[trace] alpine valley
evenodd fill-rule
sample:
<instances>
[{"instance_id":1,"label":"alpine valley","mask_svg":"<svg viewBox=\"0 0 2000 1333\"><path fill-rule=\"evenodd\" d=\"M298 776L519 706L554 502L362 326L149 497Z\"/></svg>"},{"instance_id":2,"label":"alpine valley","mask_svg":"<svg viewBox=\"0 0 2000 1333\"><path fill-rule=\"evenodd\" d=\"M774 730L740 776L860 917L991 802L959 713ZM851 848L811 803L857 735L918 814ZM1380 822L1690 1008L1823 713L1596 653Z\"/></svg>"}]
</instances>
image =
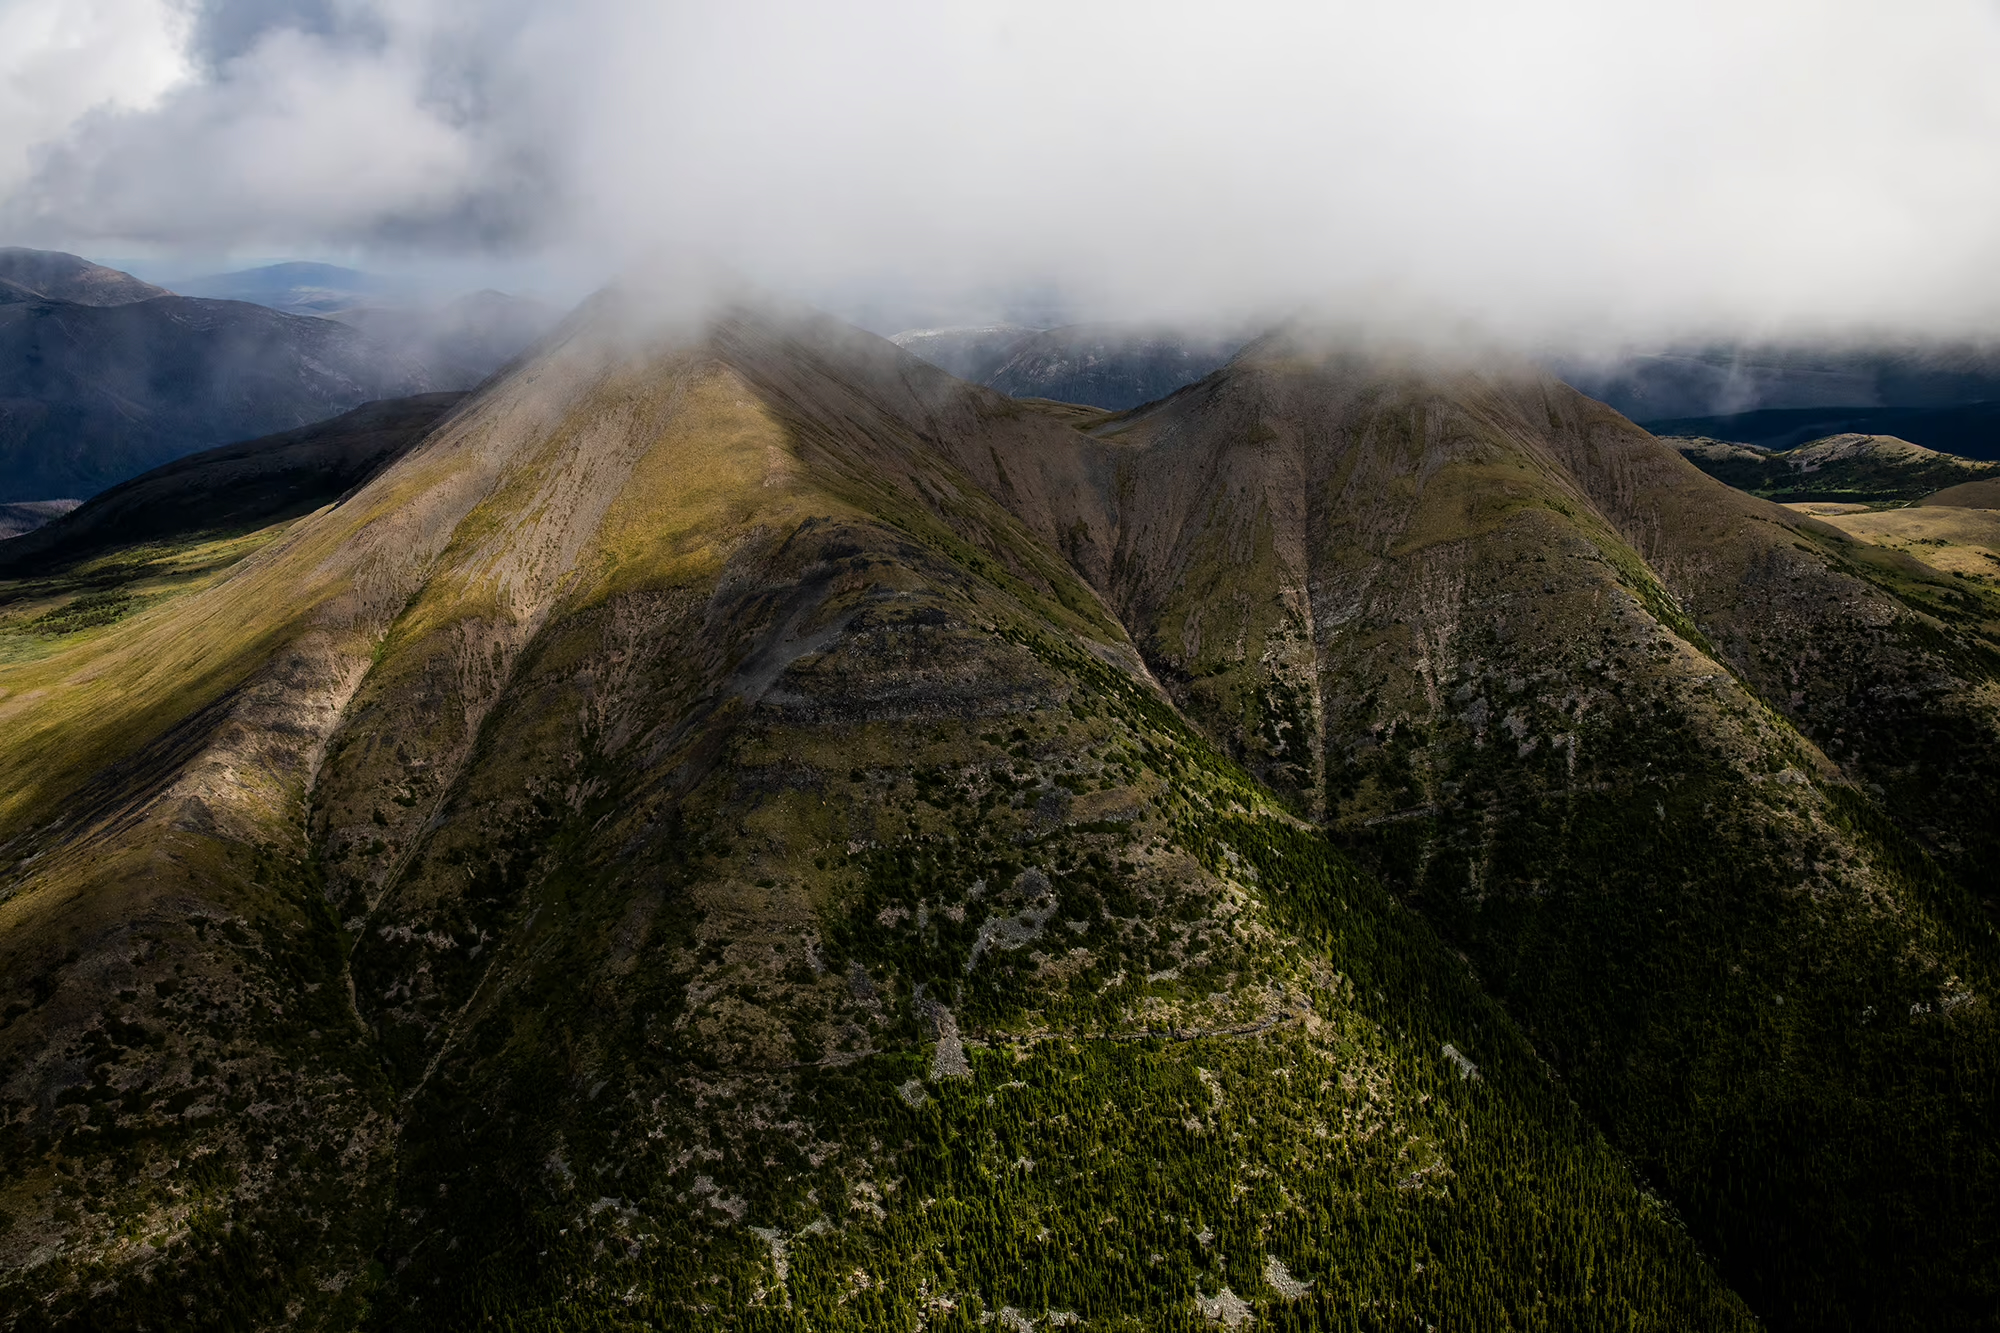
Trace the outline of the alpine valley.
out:
<instances>
[{"instance_id":1,"label":"alpine valley","mask_svg":"<svg viewBox=\"0 0 2000 1333\"><path fill-rule=\"evenodd\" d=\"M1978 1330L2000 1325L2000 581L1728 486L1612 409L1528 365L1277 329L1169 396L1124 411L1003 395L828 317L759 297L679 320L612 288L467 397L428 394L170 463L40 527L0 562L0 1325L9 1330L1197 1330Z\"/></svg>"}]
</instances>

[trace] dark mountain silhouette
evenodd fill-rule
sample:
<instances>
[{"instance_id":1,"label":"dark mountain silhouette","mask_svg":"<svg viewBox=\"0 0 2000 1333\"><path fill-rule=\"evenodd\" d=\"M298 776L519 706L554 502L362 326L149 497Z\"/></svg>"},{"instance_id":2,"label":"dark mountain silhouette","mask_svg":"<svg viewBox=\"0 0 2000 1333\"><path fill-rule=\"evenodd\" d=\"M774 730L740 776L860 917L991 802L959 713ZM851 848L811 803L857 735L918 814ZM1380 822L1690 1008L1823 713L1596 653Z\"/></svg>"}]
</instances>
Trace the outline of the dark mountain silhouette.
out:
<instances>
[{"instance_id":1,"label":"dark mountain silhouette","mask_svg":"<svg viewBox=\"0 0 2000 1333\"><path fill-rule=\"evenodd\" d=\"M466 395L453 392L376 402L302 429L212 449L184 457L105 490L78 508L71 500L36 529L0 547L0 577L39 577L127 546L187 539L200 533L247 530L287 520L340 498L399 458L425 436Z\"/></svg>"},{"instance_id":2,"label":"dark mountain silhouette","mask_svg":"<svg viewBox=\"0 0 2000 1333\"><path fill-rule=\"evenodd\" d=\"M2000 349L1982 344L1938 342L1897 345L1822 345L1803 343L1729 344L1641 353L1605 360L1562 359L1552 367L1564 380L1641 422L1650 423L1810 409L1945 408L2000 400ZM1820 436L1865 428L1851 425L1819 431Z\"/></svg>"}]
</instances>

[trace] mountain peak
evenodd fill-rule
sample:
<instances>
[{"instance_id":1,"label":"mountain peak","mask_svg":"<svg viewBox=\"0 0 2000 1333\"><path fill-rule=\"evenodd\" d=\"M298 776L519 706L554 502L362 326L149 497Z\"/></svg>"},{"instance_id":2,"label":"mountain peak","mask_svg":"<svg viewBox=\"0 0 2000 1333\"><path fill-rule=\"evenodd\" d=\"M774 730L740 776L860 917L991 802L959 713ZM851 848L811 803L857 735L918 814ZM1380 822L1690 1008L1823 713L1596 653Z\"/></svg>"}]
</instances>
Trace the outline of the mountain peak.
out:
<instances>
[{"instance_id":1,"label":"mountain peak","mask_svg":"<svg viewBox=\"0 0 2000 1333\"><path fill-rule=\"evenodd\" d=\"M143 282L132 275L62 252L12 247L0 248L0 282L47 299L88 306L114 306L130 304L172 294L167 289Z\"/></svg>"}]
</instances>

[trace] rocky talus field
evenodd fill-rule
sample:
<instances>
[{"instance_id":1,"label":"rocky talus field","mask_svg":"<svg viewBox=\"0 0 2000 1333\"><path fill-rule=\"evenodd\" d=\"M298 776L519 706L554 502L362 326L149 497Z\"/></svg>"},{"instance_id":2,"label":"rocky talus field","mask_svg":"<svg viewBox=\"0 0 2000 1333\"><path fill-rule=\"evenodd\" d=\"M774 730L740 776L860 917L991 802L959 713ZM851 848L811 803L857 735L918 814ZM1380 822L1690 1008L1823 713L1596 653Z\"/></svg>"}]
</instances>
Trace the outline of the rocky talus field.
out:
<instances>
[{"instance_id":1,"label":"rocky talus field","mask_svg":"<svg viewBox=\"0 0 2000 1333\"><path fill-rule=\"evenodd\" d=\"M234 500L112 550L78 509L0 572L0 1329L441 1330L1970 1330L2000 1327L2000 933L2000 590L1719 482L1612 410L1535 371L1270 334L1195 385L1125 413L1006 398L823 316L755 301L692 324L610 291L477 393L357 417L371 474L306 513L291 474L218 452ZM358 452L333 434L279 437L316 477ZM159 474L130 484L132 512L191 492Z\"/></svg>"}]
</instances>

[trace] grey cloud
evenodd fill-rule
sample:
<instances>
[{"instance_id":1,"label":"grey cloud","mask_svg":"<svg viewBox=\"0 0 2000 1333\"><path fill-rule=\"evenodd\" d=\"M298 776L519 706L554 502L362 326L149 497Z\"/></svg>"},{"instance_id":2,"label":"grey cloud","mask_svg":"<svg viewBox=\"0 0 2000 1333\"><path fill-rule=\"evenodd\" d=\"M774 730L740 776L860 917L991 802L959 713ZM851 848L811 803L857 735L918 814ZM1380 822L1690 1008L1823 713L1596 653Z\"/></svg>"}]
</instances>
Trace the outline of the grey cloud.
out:
<instances>
[{"instance_id":1,"label":"grey cloud","mask_svg":"<svg viewBox=\"0 0 2000 1333\"><path fill-rule=\"evenodd\" d=\"M291 30L323 38L358 38L379 42L383 35L381 27L366 11L347 10L330 0L206 0L192 8L187 47L189 55L213 76L229 61L247 54L263 36L275 30Z\"/></svg>"},{"instance_id":2,"label":"grey cloud","mask_svg":"<svg viewBox=\"0 0 2000 1333\"><path fill-rule=\"evenodd\" d=\"M1868 327L1985 330L2000 310L2000 10L1976 0L1894 8L1852 0L1691 0L1677 5L1607 6L1592 0L1410 0L1394 5L1248 0L1222 7L1160 0L858 0L738 0L728 5L555 0L209 0L190 28L198 77L149 108L90 115L40 150L38 170L0 206L12 237L205 248L484 251L529 255L599 274L661 254L694 254L799 293L875 293L908 308L997 307L1045 291L1079 314L1163 317L1319 307L1416 328L1471 324L1517 336L1615 336Z\"/></svg>"}]
</instances>

